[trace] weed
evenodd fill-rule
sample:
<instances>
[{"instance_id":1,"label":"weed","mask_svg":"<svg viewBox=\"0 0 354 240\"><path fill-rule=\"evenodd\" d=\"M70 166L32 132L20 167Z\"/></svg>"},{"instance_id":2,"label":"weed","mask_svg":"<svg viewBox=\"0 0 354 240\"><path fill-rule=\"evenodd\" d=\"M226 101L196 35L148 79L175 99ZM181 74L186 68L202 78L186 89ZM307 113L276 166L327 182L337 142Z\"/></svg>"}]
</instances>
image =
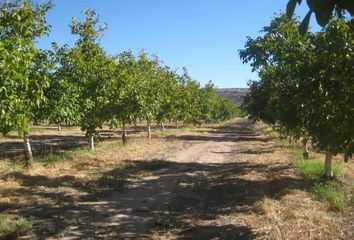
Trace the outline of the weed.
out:
<instances>
[{"instance_id":1,"label":"weed","mask_svg":"<svg viewBox=\"0 0 354 240\"><path fill-rule=\"evenodd\" d=\"M337 210L341 212L343 212L349 207L350 203L350 199L347 194L346 194L338 183L327 181L328 182L320 183L315 183L314 187L314 191L320 198L325 200L329 205L333 207Z\"/></svg>"},{"instance_id":2,"label":"weed","mask_svg":"<svg viewBox=\"0 0 354 240\"><path fill-rule=\"evenodd\" d=\"M113 141L115 142L110 142L106 147L105 145L105 149L119 148L124 146L122 142L120 141Z\"/></svg>"},{"instance_id":3,"label":"weed","mask_svg":"<svg viewBox=\"0 0 354 240\"><path fill-rule=\"evenodd\" d=\"M275 139L279 139L279 133L276 131L272 129L265 132L265 134L269 136L271 138Z\"/></svg>"},{"instance_id":4,"label":"weed","mask_svg":"<svg viewBox=\"0 0 354 240\"><path fill-rule=\"evenodd\" d=\"M42 128L35 127L31 127L30 130L31 133L44 133L46 130Z\"/></svg>"},{"instance_id":5,"label":"weed","mask_svg":"<svg viewBox=\"0 0 354 240\"><path fill-rule=\"evenodd\" d=\"M1 176L10 172L17 171L23 169L23 164L21 163L9 161L0 161L0 176Z\"/></svg>"},{"instance_id":6,"label":"weed","mask_svg":"<svg viewBox=\"0 0 354 240\"><path fill-rule=\"evenodd\" d=\"M31 232L32 226L31 222L24 218L19 216L15 217L11 217L10 215L2 213L1 215L0 213L0 239L16 239L18 236L30 234Z\"/></svg>"},{"instance_id":7,"label":"weed","mask_svg":"<svg viewBox=\"0 0 354 240\"><path fill-rule=\"evenodd\" d=\"M65 160L69 159L69 158L81 156L87 153L88 151L88 149L77 149L73 151L63 152L54 152L47 155L39 156L34 158L34 162L40 163L41 164L45 166L59 162Z\"/></svg>"},{"instance_id":8,"label":"weed","mask_svg":"<svg viewBox=\"0 0 354 240\"><path fill-rule=\"evenodd\" d=\"M322 176L324 167L322 162L317 160L304 159L302 155L303 154L297 153L293 159L292 162L293 165L301 170L302 174L307 178L317 178ZM335 176L341 176L340 170L338 165L334 164L332 169Z\"/></svg>"},{"instance_id":9,"label":"weed","mask_svg":"<svg viewBox=\"0 0 354 240\"><path fill-rule=\"evenodd\" d=\"M323 173L323 165L318 161L306 159L303 158L301 154L296 154L296 156L294 157L292 162L294 166L300 169L303 175L307 178L315 178L320 177Z\"/></svg>"},{"instance_id":10,"label":"weed","mask_svg":"<svg viewBox=\"0 0 354 240\"><path fill-rule=\"evenodd\" d=\"M45 166L58 162L62 161L69 158L71 154L68 152L61 152L59 153L50 153L49 155L37 157L34 160L34 161L44 165Z\"/></svg>"},{"instance_id":11,"label":"weed","mask_svg":"<svg viewBox=\"0 0 354 240\"><path fill-rule=\"evenodd\" d=\"M285 138L280 138L278 133L274 130L272 130L268 132L268 136L273 139L278 147L286 149L297 149L298 145L296 144L294 145L293 143L289 142L289 140Z\"/></svg>"},{"instance_id":12,"label":"weed","mask_svg":"<svg viewBox=\"0 0 354 240\"><path fill-rule=\"evenodd\" d=\"M338 180L324 180L321 178L323 175L323 165L321 161L315 160L304 159L300 153L298 152L293 159L292 163L295 167L299 168L304 177L313 181L314 185L313 190L316 195L321 199L325 201L328 205L337 210L343 213L350 205L354 205L354 200L350 196L349 192L344 185L342 186ZM338 165L333 165L333 171L336 176L342 176Z\"/></svg>"},{"instance_id":13,"label":"weed","mask_svg":"<svg viewBox=\"0 0 354 240\"><path fill-rule=\"evenodd\" d=\"M62 152L64 151L58 152L53 152L47 155L39 156L34 159L34 161L44 165L45 166L65 160L76 157L78 157L83 156L91 151L87 148L83 148L79 149L76 149L72 151L68 151ZM107 150L115 148L118 148L123 146L122 142L118 141L113 141L115 142L109 142L108 144L104 144L97 146L97 153L101 150Z\"/></svg>"}]
</instances>

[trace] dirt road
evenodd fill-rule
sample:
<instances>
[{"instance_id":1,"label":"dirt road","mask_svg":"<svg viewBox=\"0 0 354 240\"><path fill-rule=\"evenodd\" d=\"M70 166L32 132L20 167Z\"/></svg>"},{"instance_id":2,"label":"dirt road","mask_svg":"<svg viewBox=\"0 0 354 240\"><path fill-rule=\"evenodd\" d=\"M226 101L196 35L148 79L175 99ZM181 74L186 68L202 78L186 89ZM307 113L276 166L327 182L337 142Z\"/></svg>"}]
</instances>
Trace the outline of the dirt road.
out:
<instances>
[{"instance_id":1,"label":"dirt road","mask_svg":"<svg viewBox=\"0 0 354 240\"><path fill-rule=\"evenodd\" d=\"M131 178L126 190L112 193L107 196L94 201L83 201L79 203L80 211L74 211L69 213L73 222L65 235L67 239L83 238L142 239L282 239L331 239L334 234L340 237L344 233L339 224L332 222L333 216L307 192L308 183L296 175L293 168L288 163L288 152L275 146L274 142L264 134L265 129L256 129L246 120L239 121L223 128L212 129L178 137L181 141L166 152L156 154L153 159L149 157L135 161L135 167L151 169L150 174ZM82 209L88 209L90 216L82 214Z\"/></svg>"},{"instance_id":2,"label":"dirt road","mask_svg":"<svg viewBox=\"0 0 354 240\"><path fill-rule=\"evenodd\" d=\"M213 239L348 239L349 233L336 213L329 211L309 193L310 184L299 176L289 163L290 151L286 148L277 146L267 132L267 128L262 125L253 125L244 118L223 127L190 130L176 136L172 145L166 150L126 161L126 167L113 169L106 173L106 180L114 179L122 175L128 176L123 190L107 192L103 195L81 193L77 189L60 186L55 188L56 205L43 204L32 206L21 214L34 216L36 234L44 239L198 239L202 240ZM44 196L51 195L37 188L31 193Z\"/></svg>"}]
</instances>

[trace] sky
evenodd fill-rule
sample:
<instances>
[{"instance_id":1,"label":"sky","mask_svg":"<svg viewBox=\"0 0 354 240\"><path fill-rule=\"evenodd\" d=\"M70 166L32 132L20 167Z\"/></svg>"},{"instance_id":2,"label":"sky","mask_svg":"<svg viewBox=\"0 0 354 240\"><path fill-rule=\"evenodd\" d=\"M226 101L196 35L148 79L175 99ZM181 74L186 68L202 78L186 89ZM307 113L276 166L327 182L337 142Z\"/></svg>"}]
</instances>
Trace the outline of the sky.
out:
<instances>
[{"instance_id":1,"label":"sky","mask_svg":"<svg viewBox=\"0 0 354 240\"><path fill-rule=\"evenodd\" d=\"M41 48L50 48L52 42L56 42L61 45L66 44L72 46L77 38L70 33L69 25L73 16L83 20L82 10L89 8L95 9L100 17L100 21L107 24L108 28L105 32L101 44L108 53L116 55L125 50L134 50L143 49L150 53L156 53L163 60L164 64L169 66L173 69L180 69L186 66L192 78L204 84L211 80L218 87L246 87L248 80L258 78L256 73L252 73L249 65L243 64L238 55L238 51L244 47L247 36L256 37L260 35L259 31L270 22L275 13L285 12L287 0L51 0L55 7L48 13L47 20L52 27L49 36L39 40L37 45ZM303 17L309 11L306 3L296 9L296 14ZM317 28L314 18L312 19L312 27ZM36 0L36 2L46 2L43 0Z\"/></svg>"}]
</instances>

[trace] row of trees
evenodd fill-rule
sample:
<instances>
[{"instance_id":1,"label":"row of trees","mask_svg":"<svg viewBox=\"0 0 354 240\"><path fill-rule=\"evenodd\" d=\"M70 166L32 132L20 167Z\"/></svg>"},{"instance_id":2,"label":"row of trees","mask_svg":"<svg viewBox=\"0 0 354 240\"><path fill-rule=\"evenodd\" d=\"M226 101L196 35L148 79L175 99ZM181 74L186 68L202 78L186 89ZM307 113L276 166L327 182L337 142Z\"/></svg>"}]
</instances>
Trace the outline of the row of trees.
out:
<instances>
[{"instance_id":1,"label":"row of trees","mask_svg":"<svg viewBox=\"0 0 354 240\"><path fill-rule=\"evenodd\" d=\"M36 48L35 43L36 39L49 33L49 27L46 21L46 14L52 8L51 4L35 4L28 0L0 3L0 130L4 135L16 129L23 137L25 145L25 158L28 165L31 161L32 155L29 139L30 124L45 121L59 124L66 123L79 125L89 139L91 148L94 149L94 140L98 130L104 123L109 122L114 126L120 125L123 129L123 142L127 143L126 124L144 120L147 124L148 137L151 138L151 125L153 121L163 125L167 121L194 123L209 122L230 119L237 114L237 107L216 94L212 83L208 83L203 87L189 76L186 68L181 75L164 65L157 56L150 56L142 50L136 57L131 51L126 51L116 56L108 55L99 43L107 26L99 24L99 19L93 10L85 10L85 18L82 22L74 19L70 25L72 34L78 36L74 47L60 46L54 43L52 49L44 51Z\"/></svg>"},{"instance_id":2,"label":"row of trees","mask_svg":"<svg viewBox=\"0 0 354 240\"><path fill-rule=\"evenodd\" d=\"M351 157L354 149L354 38L353 23L340 19L332 19L322 32L314 33L308 32L304 35L299 32L299 21L281 14L274 18L269 26L263 28L264 35L255 39L248 38L244 50L239 51L241 59L246 63L250 63L254 71L258 72L260 80L249 82L250 91L243 104L243 108L250 114L250 118L254 120L261 120L272 125L284 136L289 136L303 140L305 150L309 139L316 149L326 152L325 161L325 176L332 176L331 161L333 155L344 154L345 160Z\"/></svg>"}]
</instances>

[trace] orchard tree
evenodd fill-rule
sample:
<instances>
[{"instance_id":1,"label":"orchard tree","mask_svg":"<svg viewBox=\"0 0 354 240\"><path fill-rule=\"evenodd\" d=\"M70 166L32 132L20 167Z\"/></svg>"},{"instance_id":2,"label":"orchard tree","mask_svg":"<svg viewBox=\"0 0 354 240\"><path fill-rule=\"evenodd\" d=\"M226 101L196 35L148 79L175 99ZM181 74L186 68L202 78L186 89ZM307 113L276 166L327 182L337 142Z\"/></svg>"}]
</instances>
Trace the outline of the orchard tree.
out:
<instances>
[{"instance_id":1,"label":"orchard tree","mask_svg":"<svg viewBox=\"0 0 354 240\"><path fill-rule=\"evenodd\" d=\"M210 81L200 90L202 102L201 103L201 120L208 123L214 122L218 123L221 119L225 120L229 119L233 117L231 111L230 113L229 111L230 115L225 112L231 110L231 108L229 109L229 105L226 105L227 100L218 95L215 91L215 89L214 84ZM229 116L230 118L226 117Z\"/></svg>"},{"instance_id":2,"label":"orchard tree","mask_svg":"<svg viewBox=\"0 0 354 240\"><path fill-rule=\"evenodd\" d=\"M77 96L77 104L79 108L77 113L80 118L80 125L82 130L86 132L86 135L89 139L91 150L94 150L94 140L97 135L97 128L101 128L104 122L108 120L105 111L105 107L108 102L107 95L107 85L114 73L114 59L108 56L104 50L99 44L99 41L102 37L103 32L107 27L104 25L98 26L99 20L94 10L89 9L83 12L87 17L81 22L73 18L71 25L71 33L78 36L74 49L70 49L69 55L63 54L62 58L69 58L69 60L61 60L61 70L58 71L65 75L60 74L61 79L70 81L69 86L77 88L72 90Z\"/></svg>"},{"instance_id":3,"label":"orchard tree","mask_svg":"<svg viewBox=\"0 0 354 240\"><path fill-rule=\"evenodd\" d=\"M158 80L160 62L156 55L152 57L154 58L149 58L146 52L140 51L138 55L137 70L137 78L139 82L138 92L139 96L139 113L140 119L147 121L147 133L148 138L152 138L151 131L151 123L155 120L162 101L159 95L161 86Z\"/></svg>"},{"instance_id":4,"label":"orchard tree","mask_svg":"<svg viewBox=\"0 0 354 240\"><path fill-rule=\"evenodd\" d=\"M12 130L16 130L22 137L24 142L26 166L31 165L32 157L32 153L29 138L29 125L34 117L33 111L39 107L44 98L44 89L48 86L49 82L46 72L50 66L42 59L46 59L45 52L39 50L35 48L35 42L37 38L48 34L49 30L45 17L52 5L50 4L35 4L28 0L10 2L6 1L0 4L0 104L0 130L3 134L7 134Z\"/></svg>"},{"instance_id":5,"label":"orchard tree","mask_svg":"<svg viewBox=\"0 0 354 240\"><path fill-rule=\"evenodd\" d=\"M110 115L112 120L112 125L121 124L123 129L122 134L122 138L123 144L127 144L128 140L127 135L126 124L131 123L136 123L139 116L140 101L139 84L137 76L137 61L131 51L125 51L119 55L117 60L115 63L115 69L114 76L111 80L109 85L108 98L109 102L106 107L107 115Z\"/></svg>"},{"instance_id":6,"label":"orchard tree","mask_svg":"<svg viewBox=\"0 0 354 240\"><path fill-rule=\"evenodd\" d=\"M244 111L248 113L248 118L254 122L262 120L264 122L271 125L275 124L275 119L269 107L270 92L267 87L266 82L261 79L258 81L248 81L249 92L245 96L242 103L241 107Z\"/></svg>"},{"instance_id":7,"label":"orchard tree","mask_svg":"<svg viewBox=\"0 0 354 240\"><path fill-rule=\"evenodd\" d=\"M183 69L183 73L181 76L181 81L183 84L183 88L181 106L183 110L180 113L180 120L181 120L185 123L191 123L194 125L198 123L200 123L201 115L202 115L201 110L202 101L200 91L200 84L196 81L194 80L190 77L186 68Z\"/></svg>"},{"instance_id":8,"label":"orchard tree","mask_svg":"<svg viewBox=\"0 0 354 240\"><path fill-rule=\"evenodd\" d=\"M187 83L192 80L191 79L186 68L185 67L182 69L183 73L181 75L177 74L176 77L176 90L173 94L175 99L173 102L173 109L171 113L171 120L175 121L176 123L176 128L178 128L178 122L180 121L184 122L186 118L186 116L188 112L188 104Z\"/></svg>"},{"instance_id":9,"label":"orchard tree","mask_svg":"<svg viewBox=\"0 0 354 240\"><path fill-rule=\"evenodd\" d=\"M187 103L187 113L184 121L187 123L191 123L194 125L201 123L202 115L202 100L200 90L200 84L193 80L187 82L186 90L187 98L186 97Z\"/></svg>"},{"instance_id":10,"label":"orchard tree","mask_svg":"<svg viewBox=\"0 0 354 240\"><path fill-rule=\"evenodd\" d=\"M265 27L263 31L265 35L256 39L248 39L245 50L240 51L240 55L244 62L252 62L253 71L258 71L261 80L258 82L251 82L250 91L246 97L243 106L250 112L250 118L256 120L260 119L267 123L271 124L280 132L282 136L290 136L296 139L302 138L304 149L303 155L307 158L307 143L308 139L306 131L304 127L305 115L303 104L304 99L309 99L301 92L305 90L299 88L298 79L300 66L304 66L305 60L312 56L310 51L306 51L307 36L302 36L298 31L298 25L296 21L285 16L281 15L273 20L269 27Z\"/></svg>"},{"instance_id":11,"label":"orchard tree","mask_svg":"<svg viewBox=\"0 0 354 240\"><path fill-rule=\"evenodd\" d=\"M199 103L201 103L200 107L201 111L200 119L206 121L204 122L210 123L214 120L213 117L213 111L217 111L218 108L216 99L216 95L214 91L214 86L210 80L205 86L200 89L200 97L202 101Z\"/></svg>"},{"instance_id":12,"label":"orchard tree","mask_svg":"<svg viewBox=\"0 0 354 240\"><path fill-rule=\"evenodd\" d=\"M313 35L309 34L302 36L299 32L295 21L281 16L275 18L269 27L264 28L265 36L255 39L248 39L245 50L240 51L240 55L244 62L250 62L253 69L259 73L260 81L252 83L249 94L245 97L244 107L256 120L260 119L272 124L283 134L303 138L305 147L309 136L317 149L326 152L325 165L325 176L331 176L331 160L333 154L345 153L346 158L352 155L353 138L354 134L351 125L353 121L353 101L351 92L353 88L352 78L353 66L353 33L347 23L340 20L333 21L326 27L325 31Z\"/></svg>"},{"instance_id":13,"label":"orchard tree","mask_svg":"<svg viewBox=\"0 0 354 240\"><path fill-rule=\"evenodd\" d=\"M57 44L53 44L53 49L52 53L54 60L56 64L54 70L50 76L50 85L48 89L46 89L45 94L47 100L44 108L49 122L58 124L58 129L60 132L62 123L71 124L80 124L80 117L79 94L79 90L74 82L73 82L69 73L72 72L73 60L74 60L71 56L71 49L66 45L60 48Z\"/></svg>"},{"instance_id":14,"label":"orchard tree","mask_svg":"<svg viewBox=\"0 0 354 240\"><path fill-rule=\"evenodd\" d=\"M220 97L221 103L218 115L220 116L217 118L223 121L229 120L236 117L244 117L244 114L239 106L231 102L229 99L221 97L221 99Z\"/></svg>"},{"instance_id":15,"label":"orchard tree","mask_svg":"<svg viewBox=\"0 0 354 240\"><path fill-rule=\"evenodd\" d=\"M241 114L237 106L229 101L228 99L222 97L216 93L214 85L210 80L205 86L200 89L201 106L201 113L200 120L207 123L217 123L221 120L223 121L228 120L241 115Z\"/></svg>"},{"instance_id":16,"label":"orchard tree","mask_svg":"<svg viewBox=\"0 0 354 240\"><path fill-rule=\"evenodd\" d=\"M160 67L158 70L158 79L160 83L159 92L159 96L160 102L158 111L156 115L156 119L159 125L160 124L163 131L165 131L164 122L175 119L176 109L176 101L178 101L178 92L177 77L175 72L170 70L168 67Z\"/></svg>"},{"instance_id":17,"label":"orchard tree","mask_svg":"<svg viewBox=\"0 0 354 240\"><path fill-rule=\"evenodd\" d=\"M307 108L308 110L308 130L317 148L326 152L325 171L326 176L331 176L331 163L332 155L343 153L346 161L351 157L354 150L354 130L353 126L354 120L354 84L353 80L354 66L354 33L350 24L340 20L332 20L326 27L324 31L319 33L313 38L312 45L317 47L313 49L316 58L311 68L311 79L314 83L314 88L311 97L313 100L308 102Z\"/></svg>"},{"instance_id":18,"label":"orchard tree","mask_svg":"<svg viewBox=\"0 0 354 240\"><path fill-rule=\"evenodd\" d=\"M42 100L39 105L35 106L32 110L33 118L32 120L33 124L38 125L39 123L40 122L47 121L49 112L48 111L48 98L46 92L47 92L51 84L52 75L54 67L54 63L53 56L52 52L49 50L39 50L39 51L35 58L34 59L35 64L34 65L31 69L30 78L37 78L38 73L49 81L48 85L49 87L46 87L43 92L43 96Z\"/></svg>"}]
</instances>

